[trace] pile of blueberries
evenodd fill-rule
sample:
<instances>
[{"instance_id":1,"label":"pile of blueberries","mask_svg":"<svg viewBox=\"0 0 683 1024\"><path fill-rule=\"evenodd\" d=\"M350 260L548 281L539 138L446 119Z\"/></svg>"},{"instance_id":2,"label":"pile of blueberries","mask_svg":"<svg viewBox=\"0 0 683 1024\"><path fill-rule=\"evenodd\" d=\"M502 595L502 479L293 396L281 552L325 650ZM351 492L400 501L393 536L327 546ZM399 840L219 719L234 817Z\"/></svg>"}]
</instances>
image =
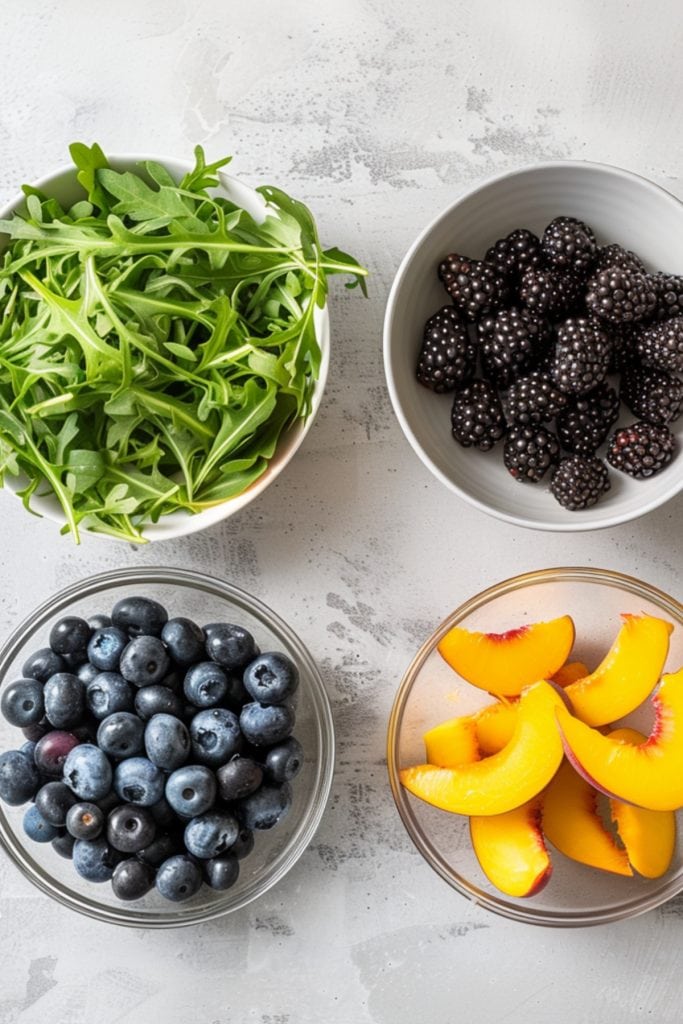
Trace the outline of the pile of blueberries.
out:
<instances>
[{"instance_id":1,"label":"pile of blueberries","mask_svg":"<svg viewBox=\"0 0 683 1024\"><path fill-rule=\"evenodd\" d=\"M77 873L90 882L110 882L119 900L138 900L154 887L166 899L178 902L191 898L204 883L216 890L229 889L239 876L239 861L254 849L253 831L275 827L291 806L290 784L303 765L303 749L292 733L295 722L294 701L299 679L295 664L281 652L260 653L252 634L238 625L222 622L200 626L186 618L169 618L165 607L150 598L129 595L116 603L110 616L62 617L50 631L49 646L33 653L24 664L22 678L3 687L0 707L7 721L22 729L26 743L0 755L0 799L13 806L31 801L22 824L30 839L51 844L58 854L71 859Z\"/></svg>"}]
</instances>

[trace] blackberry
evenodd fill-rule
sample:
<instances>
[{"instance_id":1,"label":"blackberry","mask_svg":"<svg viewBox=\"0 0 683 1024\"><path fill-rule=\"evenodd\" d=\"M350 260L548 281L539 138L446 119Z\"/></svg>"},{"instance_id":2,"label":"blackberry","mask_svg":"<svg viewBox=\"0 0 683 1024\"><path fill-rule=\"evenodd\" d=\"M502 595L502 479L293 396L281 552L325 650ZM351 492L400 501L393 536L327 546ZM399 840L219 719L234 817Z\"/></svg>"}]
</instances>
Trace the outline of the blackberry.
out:
<instances>
[{"instance_id":1,"label":"blackberry","mask_svg":"<svg viewBox=\"0 0 683 1024\"><path fill-rule=\"evenodd\" d=\"M516 479L523 482L529 481L534 482L541 480L550 467L559 461L560 446L556 437L543 427L535 426L515 426L509 432L505 441L503 456L505 465L511 475Z\"/></svg>"},{"instance_id":2,"label":"blackberry","mask_svg":"<svg viewBox=\"0 0 683 1024\"><path fill-rule=\"evenodd\" d=\"M485 257L485 261L495 267L501 276L510 277L517 277L527 268L539 265L541 260L540 241L536 235L524 228L520 228L515 230L489 248Z\"/></svg>"},{"instance_id":3,"label":"blackberry","mask_svg":"<svg viewBox=\"0 0 683 1024\"><path fill-rule=\"evenodd\" d=\"M445 306L427 321L424 330L423 341L418 360L416 374L418 382L438 393L452 391L457 385L473 377L476 363L476 348L472 342L457 310L452 306Z\"/></svg>"},{"instance_id":4,"label":"blackberry","mask_svg":"<svg viewBox=\"0 0 683 1024\"><path fill-rule=\"evenodd\" d=\"M635 478L641 479L648 478L659 472L671 462L676 446L674 437L668 427L644 422L638 422L618 430L610 439L606 460L615 468Z\"/></svg>"},{"instance_id":5,"label":"blackberry","mask_svg":"<svg viewBox=\"0 0 683 1024\"><path fill-rule=\"evenodd\" d=\"M596 387L605 378L609 364L612 348L612 342L604 329L592 318L575 317L566 320L557 328L557 341L553 358L550 367L550 375L560 391L580 394L584 394Z\"/></svg>"},{"instance_id":6,"label":"blackberry","mask_svg":"<svg viewBox=\"0 0 683 1024\"><path fill-rule=\"evenodd\" d=\"M641 273L646 273L646 268L638 256L630 250L626 250L620 244L611 244L599 249L594 269L594 273L596 273L613 268L617 268L627 270L634 270Z\"/></svg>"},{"instance_id":7,"label":"blackberry","mask_svg":"<svg viewBox=\"0 0 683 1024\"><path fill-rule=\"evenodd\" d=\"M484 375L501 388L506 388L522 372L530 368L548 354L550 346L550 328L547 322L523 309L512 308L502 310L481 319L476 326L480 340Z\"/></svg>"},{"instance_id":8,"label":"blackberry","mask_svg":"<svg viewBox=\"0 0 683 1024\"><path fill-rule=\"evenodd\" d=\"M683 314L663 322L647 326L640 331L635 342L635 349L644 364L648 366L673 372L683 373Z\"/></svg>"},{"instance_id":9,"label":"blackberry","mask_svg":"<svg viewBox=\"0 0 683 1024\"><path fill-rule=\"evenodd\" d=\"M498 308L507 300L508 290L504 277L500 275L496 268L483 261L469 259L454 253L447 256L439 265L438 274L454 304L468 320L473 321L484 312Z\"/></svg>"},{"instance_id":10,"label":"blackberry","mask_svg":"<svg viewBox=\"0 0 683 1024\"><path fill-rule=\"evenodd\" d=\"M612 266L595 274L588 282L586 287L585 302L589 310L603 320L617 324L639 322L650 316L654 311L656 303L656 295L652 280L648 275L636 270Z\"/></svg>"},{"instance_id":11,"label":"blackberry","mask_svg":"<svg viewBox=\"0 0 683 1024\"><path fill-rule=\"evenodd\" d=\"M475 379L469 385L464 385L456 391L451 414L452 433L456 441L464 447L475 447L486 452L505 434L506 426L502 406L496 390L488 381Z\"/></svg>"},{"instance_id":12,"label":"blackberry","mask_svg":"<svg viewBox=\"0 0 683 1024\"><path fill-rule=\"evenodd\" d=\"M594 260L597 250L597 244L592 230L583 222L571 217L562 216L553 219L544 231L541 242L541 251L547 265L560 271L571 270L579 277L584 277Z\"/></svg>"},{"instance_id":13,"label":"blackberry","mask_svg":"<svg viewBox=\"0 0 683 1024\"><path fill-rule=\"evenodd\" d=\"M683 385L678 378L664 370L632 368L622 375L620 392L622 401L638 418L654 424L663 425L675 421L679 416L683 399Z\"/></svg>"},{"instance_id":14,"label":"blackberry","mask_svg":"<svg viewBox=\"0 0 683 1024\"><path fill-rule=\"evenodd\" d=\"M640 358L637 349L638 340L643 327L639 324L623 324L619 325L611 325L610 334L612 341L612 354L608 373L622 373L630 367L640 364Z\"/></svg>"},{"instance_id":15,"label":"blackberry","mask_svg":"<svg viewBox=\"0 0 683 1024\"><path fill-rule=\"evenodd\" d=\"M520 300L529 311L538 315L559 316L566 314L581 302L583 286L579 278L569 274L562 274L538 267L529 267L522 275L519 292Z\"/></svg>"},{"instance_id":16,"label":"blackberry","mask_svg":"<svg viewBox=\"0 0 683 1024\"><path fill-rule=\"evenodd\" d=\"M607 468L601 460L593 456L585 457L578 455L572 455L562 459L553 474L550 485L551 492L559 504L570 511L577 511L594 506L604 492L610 490L610 485Z\"/></svg>"},{"instance_id":17,"label":"blackberry","mask_svg":"<svg viewBox=\"0 0 683 1024\"><path fill-rule=\"evenodd\" d=\"M519 378L509 387L504 399L507 418L516 424L524 425L541 423L552 420L566 405L569 400L567 395L557 389L548 376L540 372L534 372L528 376Z\"/></svg>"},{"instance_id":18,"label":"blackberry","mask_svg":"<svg viewBox=\"0 0 683 1024\"><path fill-rule=\"evenodd\" d=\"M656 318L660 320L680 316L683 312L683 277L661 273L655 273L651 278L657 298L655 313Z\"/></svg>"},{"instance_id":19,"label":"blackberry","mask_svg":"<svg viewBox=\"0 0 683 1024\"><path fill-rule=\"evenodd\" d=\"M585 395L575 398L569 406L559 414L557 421L557 430L561 444L567 451L580 455L592 455L602 444L619 415L620 400L614 388L603 382L596 388Z\"/></svg>"}]
</instances>

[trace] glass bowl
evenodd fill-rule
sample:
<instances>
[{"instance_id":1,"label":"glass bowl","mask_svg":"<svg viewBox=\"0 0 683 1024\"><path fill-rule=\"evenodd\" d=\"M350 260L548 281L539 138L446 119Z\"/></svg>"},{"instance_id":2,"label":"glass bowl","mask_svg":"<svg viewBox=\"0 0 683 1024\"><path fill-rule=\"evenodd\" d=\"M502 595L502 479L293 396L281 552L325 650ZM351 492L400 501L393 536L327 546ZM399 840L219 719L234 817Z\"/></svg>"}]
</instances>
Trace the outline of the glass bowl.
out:
<instances>
[{"instance_id":1,"label":"glass bowl","mask_svg":"<svg viewBox=\"0 0 683 1024\"><path fill-rule=\"evenodd\" d=\"M471 713L494 699L462 680L437 653L437 643L455 624L471 630L501 632L519 625L570 614L576 624L576 642L569 660L582 660L592 669L608 650L619 628L621 613L647 613L670 620L674 625L666 671L678 669L683 663L683 605L650 585L620 574L594 568L558 568L524 574L500 583L471 598L452 613L424 643L407 669L396 696L389 721L387 756L391 788L400 815L412 841L433 869L462 895L497 914L530 924L563 927L592 925L628 918L655 908L683 890L683 812L677 812L679 838L670 870L660 879L624 878L573 862L548 845L554 871L546 887L534 897L519 899L500 894L483 874L471 846L467 817L438 810L411 795L399 784L399 769L425 761L423 733L446 719ZM649 709L642 708L630 719L641 731L650 732Z\"/></svg>"},{"instance_id":2,"label":"glass bowl","mask_svg":"<svg viewBox=\"0 0 683 1024\"><path fill-rule=\"evenodd\" d=\"M170 616L187 616L201 623L220 620L239 623L251 631L262 650L281 650L297 663L300 673L295 734L305 749L305 764L292 784L293 802L288 815L272 830L255 834L255 849L240 862L240 876L232 888L222 893L203 886L196 896L184 903L169 903L153 890L141 900L125 904L116 899L108 883L94 884L77 875L70 861L61 858L49 844L39 844L26 837L21 826L25 807L10 807L0 802L0 845L22 873L42 891L67 907L103 921L135 927L168 928L199 923L241 908L271 888L292 868L311 840L320 821L330 790L334 766L334 733L330 707L318 669L309 652L288 625L260 601L228 583L197 572L168 568L139 568L105 572L74 584L43 603L14 631L0 651L0 685L20 677L22 664L31 651L46 645L52 623L67 613L87 617L98 612L109 613L115 601L126 595L151 596L166 606ZM0 719L0 750L16 749L24 742L21 731Z\"/></svg>"}]
</instances>

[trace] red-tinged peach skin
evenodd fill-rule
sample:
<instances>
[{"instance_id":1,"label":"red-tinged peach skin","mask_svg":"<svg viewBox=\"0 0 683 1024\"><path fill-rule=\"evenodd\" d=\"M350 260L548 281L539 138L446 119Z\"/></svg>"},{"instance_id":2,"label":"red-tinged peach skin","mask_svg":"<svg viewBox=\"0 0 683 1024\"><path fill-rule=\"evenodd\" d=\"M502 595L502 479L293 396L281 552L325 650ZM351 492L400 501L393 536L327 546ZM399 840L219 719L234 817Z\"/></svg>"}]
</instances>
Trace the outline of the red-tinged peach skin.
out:
<instances>
[{"instance_id":1,"label":"red-tinged peach skin","mask_svg":"<svg viewBox=\"0 0 683 1024\"><path fill-rule=\"evenodd\" d=\"M611 797L652 810L675 810L683 806L683 668L676 673L665 675L652 699L655 710L655 725L649 738L641 745L631 745L606 736L577 719L562 706L555 708L566 755L574 767L594 786Z\"/></svg>"},{"instance_id":2,"label":"red-tinged peach skin","mask_svg":"<svg viewBox=\"0 0 683 1024\"><path fill-rule=\"evenodd\" d=\"M441 809L462 814L488 815L504 813L528 801L538 794L552 778L562 759L562 745L554 717L555 712L562 706L562 701L549 683L541 681L525 690L520 700L514 733L510 741L500 752L477 762L452 768L441 768L426 764L405 768L400 773L400 781L412 794Z\"/></svg>"},{"instance_id":3,"label":"red-tinged peach skin","mask_svg":"<svg viewBox=\"0 0 683 1024\"><path fill-rule=\"evenodd\" d=\"M427 763L445 768L449 768L478 760L480 756L474 716L462 716L444 722L425 733L423 737L425 744Z\"/></svg>"},{"instance_id":4,"label":"red-tinged peach skin","mask_svg":"<svg viewBox=\"0 0 683 1024\"><path fill-rule=\"evenodd\" d=\"M499 634L468 631L460 627L453 627L438 644L438 650L447 663L462 677L473 685L500 697L517 697L524 688L539 680L550 679L566 661L574 642L574 627L572 619L566 615L550 621L527 625Z\"/></svg>"},{"instance_id":5,"label":"red-tinged peach skin","mask_svg":"<svg viewBox=\"0 0 683 1024\"><path fill-rule=\"evenodd\" d=\"M568 662L559 669L552 677L552 681L556 683L563 688L589 675L589 668L582 662L579 661L575 662Z\"/></svg>"},{"instance_id":6,"label":"red-tinged peach skin","mask_svg":"<svg viewBox=\"0 0 683 1024\"><path fill-rule=\"evenodd\" d=\"M609 652L593 673L568 685L565 691L571 702L574 715L590 726L604 725L624 717L645 701L659 681L668 653L670 635L673 627L670 622L648 615L622 615L623 624Z\"/></svg>"},{"instance_id":7,"label":"red-tinged peach skin","mask_svg":"<svg viewBox=\"0 0 683 1024\"><path fill-rule=\"evenodd\" d=\"M502 814L489 816L471 816L470 821L470 832L473 848L483 872L494 886L505 894L514 897L530 897L539 892L547 883L552 873L552 866L540 827L539 800L535 798L519 807Z\"/></svg>"}]
</instances>

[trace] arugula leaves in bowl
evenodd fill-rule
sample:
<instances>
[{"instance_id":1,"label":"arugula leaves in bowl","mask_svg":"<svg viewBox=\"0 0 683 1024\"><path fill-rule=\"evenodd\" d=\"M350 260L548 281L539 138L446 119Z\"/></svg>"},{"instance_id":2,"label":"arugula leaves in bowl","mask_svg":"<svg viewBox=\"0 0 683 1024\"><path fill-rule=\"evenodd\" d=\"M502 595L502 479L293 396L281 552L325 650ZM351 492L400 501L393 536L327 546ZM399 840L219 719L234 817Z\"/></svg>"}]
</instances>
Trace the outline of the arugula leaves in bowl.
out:
<instances>
[{"instance_id":1,"label":"arugula leaves in bowl","mask_svg":"<svg viewBox=\"0 0 683 1024\"><path fill-rule=\"evenodd\" d=\"M55 510L77 542L81 529L135 542L203 527L247 502L269 466L282 467L300 443L320 399L328 275L350 274L349 287L364 286L365 269L340 249L322 249L310 210L280 190L266 185L253 191L220 173L230 157L207 165L201 146L195 149L195 162L177 182L166 161L108 161L99 146L71 145L74 170L47 180L56 187L23 186L25 202L14 204L0 227L8 238L0 271L0 482L16 491L30 511ZM175 525L160 533L160 521Z\"/></svg>"}]
</instances>

